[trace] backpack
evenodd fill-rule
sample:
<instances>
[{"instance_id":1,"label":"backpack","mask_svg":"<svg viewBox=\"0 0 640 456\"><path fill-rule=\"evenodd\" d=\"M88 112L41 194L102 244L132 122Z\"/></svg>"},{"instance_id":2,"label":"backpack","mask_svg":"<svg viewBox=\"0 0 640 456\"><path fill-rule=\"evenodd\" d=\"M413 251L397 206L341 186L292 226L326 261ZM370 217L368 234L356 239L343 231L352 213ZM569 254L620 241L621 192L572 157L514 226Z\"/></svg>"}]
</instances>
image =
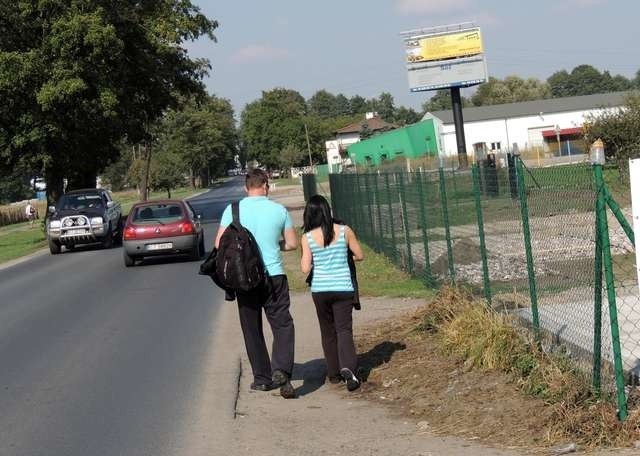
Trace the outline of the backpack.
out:
<instances>
[{"instance_id":1,"label":"backpack","mask_svg":"<svg viewBox=\"0 0 640 456\"><path fill-rule=\"evenodd\" d=\"M215 275L225 289L243 292L251 291L265 282L266 276L265 269L257 242L251 232L241 225L239 218L239 203L235 202L231 204L233 220L231 224L227 227L221 237L215 258Z\"/></svg>"}]
</instances>

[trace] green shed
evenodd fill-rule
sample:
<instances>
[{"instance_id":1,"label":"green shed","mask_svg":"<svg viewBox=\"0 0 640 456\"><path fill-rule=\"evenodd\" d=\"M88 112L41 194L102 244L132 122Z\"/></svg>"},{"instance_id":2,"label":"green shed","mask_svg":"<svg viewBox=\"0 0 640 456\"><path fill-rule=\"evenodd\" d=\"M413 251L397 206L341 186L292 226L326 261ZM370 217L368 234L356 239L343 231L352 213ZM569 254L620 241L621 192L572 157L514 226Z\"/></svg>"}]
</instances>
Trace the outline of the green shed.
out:
<instances>
[{"instance_id":1,"label":"green shed","mask_svg":"<svg viewBox=\"0 0 640 456\"><path fill-rule=\"evenodd\" d=\"M441 137L442 123L436 118L430 118L408 126L390 131L350 145L347 150L352 162L358 165L377 165L386 160L393 160L400 157L407 158L416 158L428 155L436 156L440 153L442 141Z\"/></svg>"}]
</instances>

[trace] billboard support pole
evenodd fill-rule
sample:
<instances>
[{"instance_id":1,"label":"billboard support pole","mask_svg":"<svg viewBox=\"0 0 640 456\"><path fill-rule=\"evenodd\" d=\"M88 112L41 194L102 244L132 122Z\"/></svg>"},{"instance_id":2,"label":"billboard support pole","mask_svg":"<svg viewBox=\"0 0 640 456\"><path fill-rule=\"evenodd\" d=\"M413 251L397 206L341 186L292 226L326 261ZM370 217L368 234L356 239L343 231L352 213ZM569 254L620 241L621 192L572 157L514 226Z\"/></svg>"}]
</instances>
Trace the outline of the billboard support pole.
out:
<instances>
[{"instance_id":1,"label":"billboard support pole","mask_svg":"<svg viewBox=\"0 0 640 456\"><path fill-rule=\"evenodd\" d=\"M451 90L452 106L454 121L459 164L459 168L464 169L468 168L468 159L466 149L466 145L464 129L464 125L462 109L462 105L460 91L460 87L452 87Z\"/></svg>"}]
</instances>

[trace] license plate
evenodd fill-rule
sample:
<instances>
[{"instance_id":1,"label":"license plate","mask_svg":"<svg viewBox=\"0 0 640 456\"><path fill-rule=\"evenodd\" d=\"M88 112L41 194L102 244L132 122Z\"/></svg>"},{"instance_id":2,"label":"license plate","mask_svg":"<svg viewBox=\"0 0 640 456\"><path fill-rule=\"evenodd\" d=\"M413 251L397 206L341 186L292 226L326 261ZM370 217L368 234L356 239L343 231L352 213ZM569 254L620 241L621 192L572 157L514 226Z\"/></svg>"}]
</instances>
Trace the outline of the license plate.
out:
<instances>
[{"instance_id":1,"label":"license plate","mask_svg":"<svg viewBox=\"0 0 640 456\"><path fill-rule=\"evenodd\" d=\"M83 235L87 234L87 231L84 229L71 229L73 230L69 230L64 234L71 235Z\"/></svg>"},{"instance_id":2,"label":"license plate","mask_svg":"<svg viewBox=\"0 0 640 456\"><path fill-rule=\"evenodd\" d=\"M174 248L172 243L159 243L157 244L150 244L146 246L147 251L148 250L161 250L170 249Z\"/></svg>"}]
</instances>

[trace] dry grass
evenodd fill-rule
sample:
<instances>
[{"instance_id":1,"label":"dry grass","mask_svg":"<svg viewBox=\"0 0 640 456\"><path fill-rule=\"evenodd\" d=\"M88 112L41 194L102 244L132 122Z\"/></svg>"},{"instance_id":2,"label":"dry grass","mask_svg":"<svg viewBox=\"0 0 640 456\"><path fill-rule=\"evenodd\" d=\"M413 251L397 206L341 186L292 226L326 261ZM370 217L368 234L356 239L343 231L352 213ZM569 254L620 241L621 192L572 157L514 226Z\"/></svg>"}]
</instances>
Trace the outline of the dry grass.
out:
<instances>
[{"instance_id":1,"label":"dry grass","mask_svg":"<svg viewBox=\"0 0 640 456\"><path fill-rule=\"evenodd\" d=\"M24 204L18 204L4 205L0 206L0 226L5 226L28 221L25 211L26 203ZM36 209L41 218L46 213L46 201L40 201L32 200L32 203Z\"/></svg>"},{"instance_id":2,"label":"dry grass","mask_svg":"<svg viewBox=\"0 0 640 456\"><path fill-rule=\"evenodd\" d=\"M632 410L624 424L617 419L615 405L611 400L599 398L592 391L588 377L574 366L571 360L561 353L546 353L506 315L495 312L463 290L445 287L427 307L418 329L436 334L441 350L462 360L465 370L501 371L509 375L522 391L529 395L542 399L551 409L545 426L549 442L557 442L569 439L589 448L604 446L628 446L640 438L640 409Z\"/></svg>"}]
</instances>

